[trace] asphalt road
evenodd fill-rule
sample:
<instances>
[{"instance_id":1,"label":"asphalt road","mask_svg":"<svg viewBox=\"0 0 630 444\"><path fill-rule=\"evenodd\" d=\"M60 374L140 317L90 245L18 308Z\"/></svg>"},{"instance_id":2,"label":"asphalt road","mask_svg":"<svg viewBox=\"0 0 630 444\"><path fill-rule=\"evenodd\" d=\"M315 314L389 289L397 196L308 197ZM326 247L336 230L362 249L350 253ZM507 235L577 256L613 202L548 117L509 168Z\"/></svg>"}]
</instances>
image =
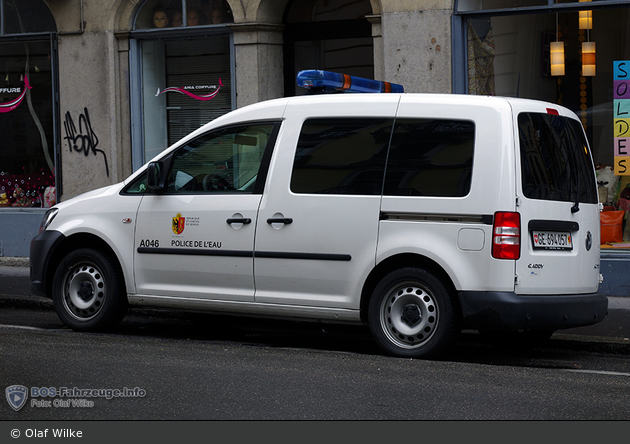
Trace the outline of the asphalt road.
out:
<instances>
[{"instance_id":1,"label":"asphalt road","mask_svg":"<svg viewBox=\"0 0 630 444\"><path fill-rule=\"evenodd\" d=\"M141 390L141 396L115 397L98 396L30 397L28 405L16 412L5 402L0 402L0 419L13 421L124 420L438 420L630 420L630 344L628 340L629 299L612 297L608 318L596 326L558 332L541 347L522 349L509 344L489 343L475 332L464 332L451 354L441 360L414 360L382 356L365 327L233 317L196 317L159 310L132 309L120 325L108 333L77 333L66 328L55 315L50 301L28 294L28 268L0 269L0 388L18 384L31 388ZM68 398L81 401L83 405L63 405Z\"/></svg>"}]
</instances>

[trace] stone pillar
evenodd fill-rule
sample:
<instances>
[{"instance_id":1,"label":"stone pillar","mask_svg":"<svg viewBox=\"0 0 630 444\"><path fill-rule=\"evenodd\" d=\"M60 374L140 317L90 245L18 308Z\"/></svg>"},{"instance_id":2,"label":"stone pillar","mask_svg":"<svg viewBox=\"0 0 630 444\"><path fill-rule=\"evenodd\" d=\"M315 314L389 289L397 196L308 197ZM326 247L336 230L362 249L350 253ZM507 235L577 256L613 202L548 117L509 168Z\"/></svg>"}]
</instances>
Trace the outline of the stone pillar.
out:
<instances>
[{"instance_id":1,"label":"stone pillar","mask_svg":"<svg viewBox=\"0 0 630 444\"><path fill-rule=\"evenodd\" d=\"M265 23L247 23L232 25L235 51L236 77L236 108L274 98L282 97L284 92L283 77L283 59L282 32L285 26Z\"/></svg>"},{"instance_id":2,"label":"stone pillar","mask_svg":"<svg viewBox=\"0 0 630 444\"><path fill-rule=\"evenodd\" d=\"M371 23L372 27L373 48L374 66L374 80L389 81L385 77L384 57L381 15L370 15L365 18Z\"/></svg>"},{"instance_id":3,"label":"stone pillar","mask_svg":"<svg viewBox=\"0 0 630 444\"><path fill-rule=\"evenodd\" d=\"M382 13L382 28L384 80L403 85L406 92L441 93L452 93L451 70L451 9L428 9L426 10L394 11Z\"/></svg>"}]
</instances>

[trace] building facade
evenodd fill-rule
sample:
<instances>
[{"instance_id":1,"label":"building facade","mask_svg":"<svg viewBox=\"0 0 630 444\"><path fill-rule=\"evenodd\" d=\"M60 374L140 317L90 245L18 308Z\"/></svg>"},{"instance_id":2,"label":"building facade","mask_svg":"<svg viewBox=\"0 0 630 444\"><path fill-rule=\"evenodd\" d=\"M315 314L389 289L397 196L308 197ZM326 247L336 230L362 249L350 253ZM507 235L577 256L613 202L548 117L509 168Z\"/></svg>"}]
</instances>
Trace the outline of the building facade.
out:
<instances>
[{"instance_id":1,"label":"building facade","mask_svg":"<svg viewBox=\"0 0 630 444\"><path fill-rule=\"evenodd\" d=\"M324 69L403 84L406 92L425 92L519 96L564 104L581 116L607 191L601 199L616 209L627 204L621 197L627 181L603 168L615 166L614 142L619 138L614 126L615 62L630 60L630 0L133 0L0 0L0 205L0 257L25 257L46 207L84 192L120 181L185 134L229 110L264 100L302 93L295 83L295 75L301 69ZM630 234L604 249L601 257L614 265L614 274L630 263L624 241L630 241ZM559 71L558 56L550 50L562 47L562 75ZM595 71L583 67L593 59ZM626 292L622 282L613 291ZM595 54L585 52L595 45Z\"/></svg>"}]
</instances>

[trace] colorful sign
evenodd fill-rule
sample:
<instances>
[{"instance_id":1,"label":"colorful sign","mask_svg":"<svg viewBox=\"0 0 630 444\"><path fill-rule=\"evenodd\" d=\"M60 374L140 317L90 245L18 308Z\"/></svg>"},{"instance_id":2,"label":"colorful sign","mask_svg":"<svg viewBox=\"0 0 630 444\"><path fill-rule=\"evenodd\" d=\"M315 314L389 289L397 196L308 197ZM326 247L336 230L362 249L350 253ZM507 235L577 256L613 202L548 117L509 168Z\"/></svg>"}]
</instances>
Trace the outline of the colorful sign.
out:
<instances>
[{"instance_id":1,"label":"colorful sign","mask_svg":"<svg viewBox=\"0 0 630 444\"><path fill-rule=\"evenodd\" d=\"M169 92L175 92L186 95L196 100L206 101L214 98L218 93L223 85L221 79L219 79L219 86L214 85L210 86L206 85L189 86L183 87L169 87L161 91L158 89L156 97L164 93ZM197 95L190 92L190 90L202 90L205 89L216 89L215 91L209 94L203 95Z\"/></svg>"},{"instance_id":2,"label":"colorful sign","mask_svg":"<svg viewBox=\"0 0 630 444\"><path fill-rule=\"evenodd\" d=\"M26 94L28 89L33 89L29 84L27 75L24 78L24 87L20 95L12 101L4 103L0 103L0 113L7 113L12 111L18 107L23 100Z\"/></svg>"},{"instance_id":3,"label":"colorful sign","mask_svg":"<svg viewBox=\"0 0 630 444\"><path fill-rule=\"evenodd\" d=\"M614 135L614 175L630 175L630 61L614 61L614 106L613 113Z\"/></svg>"}]
</instances>

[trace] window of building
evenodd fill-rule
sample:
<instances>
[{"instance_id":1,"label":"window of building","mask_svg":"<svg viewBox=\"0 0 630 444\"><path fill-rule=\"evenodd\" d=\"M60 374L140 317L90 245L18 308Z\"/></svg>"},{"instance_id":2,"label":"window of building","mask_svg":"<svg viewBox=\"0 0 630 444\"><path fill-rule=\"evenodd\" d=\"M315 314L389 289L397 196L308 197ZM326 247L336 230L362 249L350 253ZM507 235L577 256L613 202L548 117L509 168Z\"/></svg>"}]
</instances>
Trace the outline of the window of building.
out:
<instances>
[{"instance_id":1,"label":"window of building","mask_svg":"<svg viewBox=\"0 0 630 444\"><path fill-rule=\"evenodd\" d=\"M359 119L345 118L333 119L309 119L303 125L299 139L295 157L291 182L291 190L296 193L368 195L380 195L382 191L383 175L393 120L388 119L363 118Z\"/></svg>"},{"instance_id":2,"label":"window of building","mask_svg":"<svg viewBox=\"0 0 630 444\"><path fill-rule=\"evenodd\" d=\"M467 195L470 190L473 159L475 128L473 122L436 119L397 119L392 139L387 165L384 190L385 195L399 196L403 195L418 196L459 197Z\"/></svg>"},{"instance_id":3,"label":"window of building","mask_svg":"<svg viewBox=\"0 0 630 444\"><path fill-rule=\"evenodd\" d=\"M218 25L233 22L233 16L228 3L224 0L148 0L143 6L138 15L136 20L134 29L162 29L188 27L214 25ZM182 14L185 9L186 14Z\"/></svg>"},{"instance_id":4,"label":"window of building","mask_svg":"<svg viewBox=\"0 0 630 444\"><path fill-rule=\"evenodd\" d=\"M51 33L56 31L54 20L47 6L40 0L0 0L0 89L0 208L23 208L48 207L56 202L55 183L55 129L54 74L55 66L54 43Z\"/></svg>"},{"instance_id":5,"label":"window of building","mask_svg":"<svg viewBox=\"0 0 630 444\"><path fill-rule=\"evenodd\" d=\"M304 94L304 89L297 87L295 80L298 71L308 69L319 69L333 71L370 79L374 79L374 64L372 27L367 18L372 14L372 6L368 0L306 0L306 1L290 1L285 12L286 26L284 34L285 70L285 96Z\"/></svg>"},{"instance_id":6,"label":"window of building","mask_svg":"<svg viewBox=\"0 0 630 444\"><path fill-rule=\"evenodd\" d=\"M630 60L630 35L627 30L630 19L630 1L524 0L458 0L453 18L454 28L454 92L461 93L533 98L563 105L573 111L580 118L597 169L600 201L608 209L623 210L626 214L625 227L630 228L627 216L630 209L630 176L611 173L615 168L615 99L615 62ZM627 229L621 245L630 246L630 229Z\"/></svg>"},{"instance_id":7,"label":"window of building","mask_svg":"<svg viewBox=\"0 0 630 444\"><path fill-rule=\"evenodd\" d=\"M231 34L226 24L234 21L226 1L183 1L179 0L167 1L149 0L142 6L137 15L131 42L132 60L137 60L137 64L132 63L132 80L137 86L132 91L132 122L133 168L137 169L169 146L203 125L233 109L233 52ZM184 11L184 5L189 13L180 25L178 12Z\"/></svg>"}]
</instances>

